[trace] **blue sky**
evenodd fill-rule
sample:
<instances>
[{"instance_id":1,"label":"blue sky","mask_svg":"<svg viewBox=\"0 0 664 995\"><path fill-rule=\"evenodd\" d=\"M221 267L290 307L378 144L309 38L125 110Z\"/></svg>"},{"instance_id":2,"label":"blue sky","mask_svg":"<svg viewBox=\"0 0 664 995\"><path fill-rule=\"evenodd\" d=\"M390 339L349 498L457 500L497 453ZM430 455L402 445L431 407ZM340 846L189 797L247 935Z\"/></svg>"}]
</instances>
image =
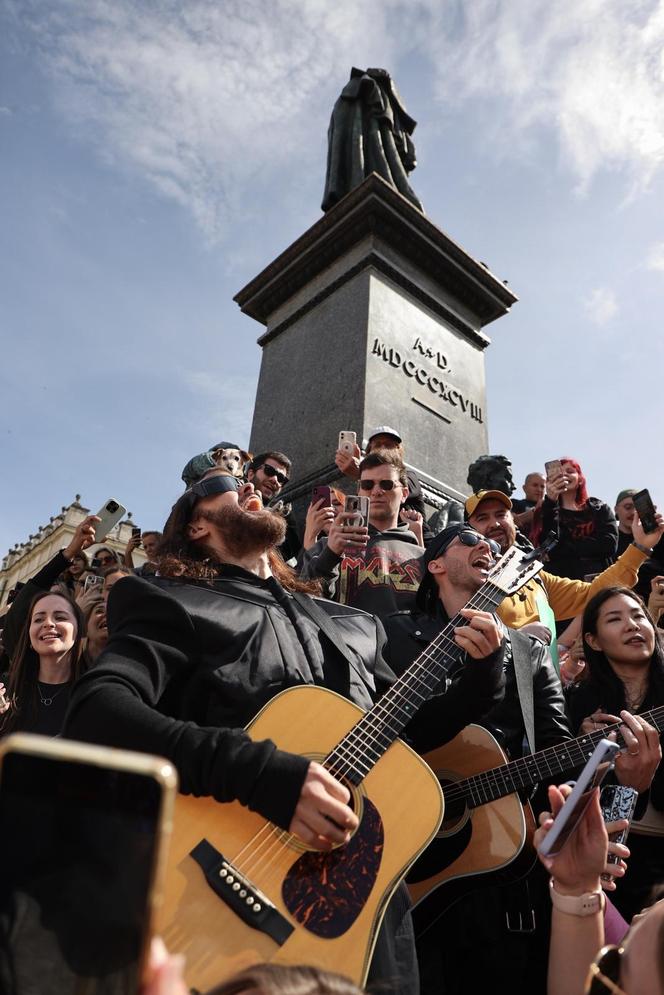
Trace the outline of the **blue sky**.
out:
<instances>
[{"instance_id":1,"label":"blue sky","mask_svg":"<svg viewBox=\"0 0 664 995\"><path fill-rule=\"evenodd\" d=\"M144 528L160 526L181 488L180 471L187 459L221 437L247 444L260 359L259 326L239 312L232 295L320 216L329 113L353 65L389 68L417 125L418 166L410 179L431 220L508 282L521 299L511 314L488 327L487 377L490 449L512 458L516 483L547 459L573 454L586 470L591 493L611 502L623 486L646 487L664 504L664 466L661 455L664 263L664 3L616 0L365 0L361 6L349 0L224 0L153 0L5 0L0 3L0 314L3 402L0 555L79 494L92 509L115 495Z\"/></svg>"}]
</instances>

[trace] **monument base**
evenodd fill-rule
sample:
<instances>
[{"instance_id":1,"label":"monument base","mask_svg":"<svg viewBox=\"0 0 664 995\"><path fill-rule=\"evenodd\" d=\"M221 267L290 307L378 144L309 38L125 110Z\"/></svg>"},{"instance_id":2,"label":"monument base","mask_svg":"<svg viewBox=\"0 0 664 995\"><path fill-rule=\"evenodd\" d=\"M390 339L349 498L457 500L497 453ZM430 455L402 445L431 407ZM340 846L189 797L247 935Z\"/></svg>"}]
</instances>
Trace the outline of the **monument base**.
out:
<instances>
[{"instance_id":1,"label":"monument base","mask_svg":"<svg viewBox=\"0 0 664 995\"><path fill-rule=\"evenodd\" d=\"M433 511L451 499L465 499L468 465L488 449L483 352L490 343L482 328L508 311L517 298L507 286L461 248L380 177L372 173L234 297L243 311L268 327L259 340L263 352L250 444L253 453L274 449L286 452L293 462L291 482L284 493L301 515L315 483L332 483L350 490L354 482L341 478L333 461L340 430L355 430L360 444L378 425L389 424L402 434L408 463L420 476L426 503Z\"/></svg>"}]
</instances>

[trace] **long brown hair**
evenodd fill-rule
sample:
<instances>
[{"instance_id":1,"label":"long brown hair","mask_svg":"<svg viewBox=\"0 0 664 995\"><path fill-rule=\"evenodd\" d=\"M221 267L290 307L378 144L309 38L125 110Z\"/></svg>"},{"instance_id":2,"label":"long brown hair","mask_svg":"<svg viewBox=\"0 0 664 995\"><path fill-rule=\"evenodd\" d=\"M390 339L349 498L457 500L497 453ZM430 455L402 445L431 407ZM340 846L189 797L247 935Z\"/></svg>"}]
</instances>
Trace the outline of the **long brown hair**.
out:
<instances>
[{"instance_id":1,"label":"long brown hair","mask_svg":"<svg viewBox=\"0 0 664 995\"><path fill-rule=\"evenodd\" d=\"M240 972L210 991L207 995L363 995L363 991L359 988L347 977L312 966L306 965L287 966L283 965L263 963Z\"/></svg>"},{"instance_id":2,"label":"long brown hair","mask_svg":"<svg viewBox=\"0 0 664 995\"><path fill-rule=\"evenodd\" d=\"M35 606L46 597L55 595L65 600L71 609L77 624L77 630L72 648L69 652L71 680L76 680L87 667L82 652L85 633L85 621L80 608L67 594L46 590L36 594L31 601L25 622L18 638L15 651L10 658L7 685L7 696L11 703L10 708L0 718L0 733L5 734L11 731L15 727L22 712L30 702L35 706L38 698L39 657L30 642L30 627Z\"/></svg>"},{"instance_id":3,"label":"long brown hair","mask_svg":"<svg viewBox=\"0 0 664 995\"><path fill-rule=\"evenodd\" d=\"M174 505L164 527L162 540L159 545L156 558L157 569L160 576L176 578L178 577L211 581L223 575L223 564L216 561L210 554L209 550L203 548L189 539L187 529L192 517L193 505L190 494L186 491ZM273 548L268 553L270 568L274 576L286 590L315 595L321 595L321 585L319 581L301 579L293 568L287 565L278 550Z\"/></svg>"}]
</instances>

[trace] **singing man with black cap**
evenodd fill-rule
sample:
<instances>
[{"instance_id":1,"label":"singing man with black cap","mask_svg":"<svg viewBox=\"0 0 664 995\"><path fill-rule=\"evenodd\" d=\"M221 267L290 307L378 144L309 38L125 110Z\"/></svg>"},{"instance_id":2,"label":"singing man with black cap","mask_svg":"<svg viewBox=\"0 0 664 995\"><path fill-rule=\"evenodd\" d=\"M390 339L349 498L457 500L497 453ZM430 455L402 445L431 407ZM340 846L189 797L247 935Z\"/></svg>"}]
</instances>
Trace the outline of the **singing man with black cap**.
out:
<instances>
[{"instance_id":1,"label":"singing man with black cap","mask_svg":"<svg viewBox=\"0 0 664 995\"><path fill-rule=\"evenodd\" d=\"M538 984L545 975L548 934L535 926L541 907L548 908L548 894L527 881L508 888L495 886L469 893L443 915L434 891L417 910L419 924L437 923L417 939L423 995L443 992L450 995L485 989L493 992L543 990ZM560 682L545 644L537 638L504 627L505 663L505 697L482 717L459 689L468 679L469 660L453 675L447 693L459 695L459 708L469 722L478 721L496 737L511 759L523 756L525 741L533 752L559 743L571 737ZM423 557L423 578L417 596L417 609L395 613L384 620L389 642L384 656L398 674L409 665L483 584L501 548L465 523L450 526L438 535Z\"/></svg>"}]
</instances>

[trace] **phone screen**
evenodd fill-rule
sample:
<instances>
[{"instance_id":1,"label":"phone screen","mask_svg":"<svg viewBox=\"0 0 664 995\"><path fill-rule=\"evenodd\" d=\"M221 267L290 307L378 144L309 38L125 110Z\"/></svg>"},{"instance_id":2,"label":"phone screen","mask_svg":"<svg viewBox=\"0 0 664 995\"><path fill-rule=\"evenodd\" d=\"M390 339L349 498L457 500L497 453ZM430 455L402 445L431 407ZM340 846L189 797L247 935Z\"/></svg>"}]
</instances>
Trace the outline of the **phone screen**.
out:
<instances>
[{"instance_id":1,"label":"phone screen","mask_svg":"<svg viewBox=\"0 0 664 995\"><path fill-rule=\"evenodd\" d=\"M3 855L2 886L0 894L0 990L6 995L24 995L38 991L56 995L137 995L143 950L149 924L150 892L154 872L162 794L160 785L152 776L9 751L3 759L0 786L0 851Z\"/></svg>"},{"instance_id":2,"label":"phone screen","mask_svg":"<svg viewBox=\"0 0 664 995\"><path fill-rule=\"evenodd\" d=\"M548 847L540 846L540 852L552 855L559 853L576 829L590 801L594 789L600 785L614 765L615 753L619 751L617 745L603 740L600 745L606 744L603 754L609 759L600 761L590 775L582 791L576 792L576 800L570 795L558 813L549 832L550 842ZM581 773L578 781L581 782L587 769L597 758L598 746L589 762Z\"/></svg>"}]
</instances>

